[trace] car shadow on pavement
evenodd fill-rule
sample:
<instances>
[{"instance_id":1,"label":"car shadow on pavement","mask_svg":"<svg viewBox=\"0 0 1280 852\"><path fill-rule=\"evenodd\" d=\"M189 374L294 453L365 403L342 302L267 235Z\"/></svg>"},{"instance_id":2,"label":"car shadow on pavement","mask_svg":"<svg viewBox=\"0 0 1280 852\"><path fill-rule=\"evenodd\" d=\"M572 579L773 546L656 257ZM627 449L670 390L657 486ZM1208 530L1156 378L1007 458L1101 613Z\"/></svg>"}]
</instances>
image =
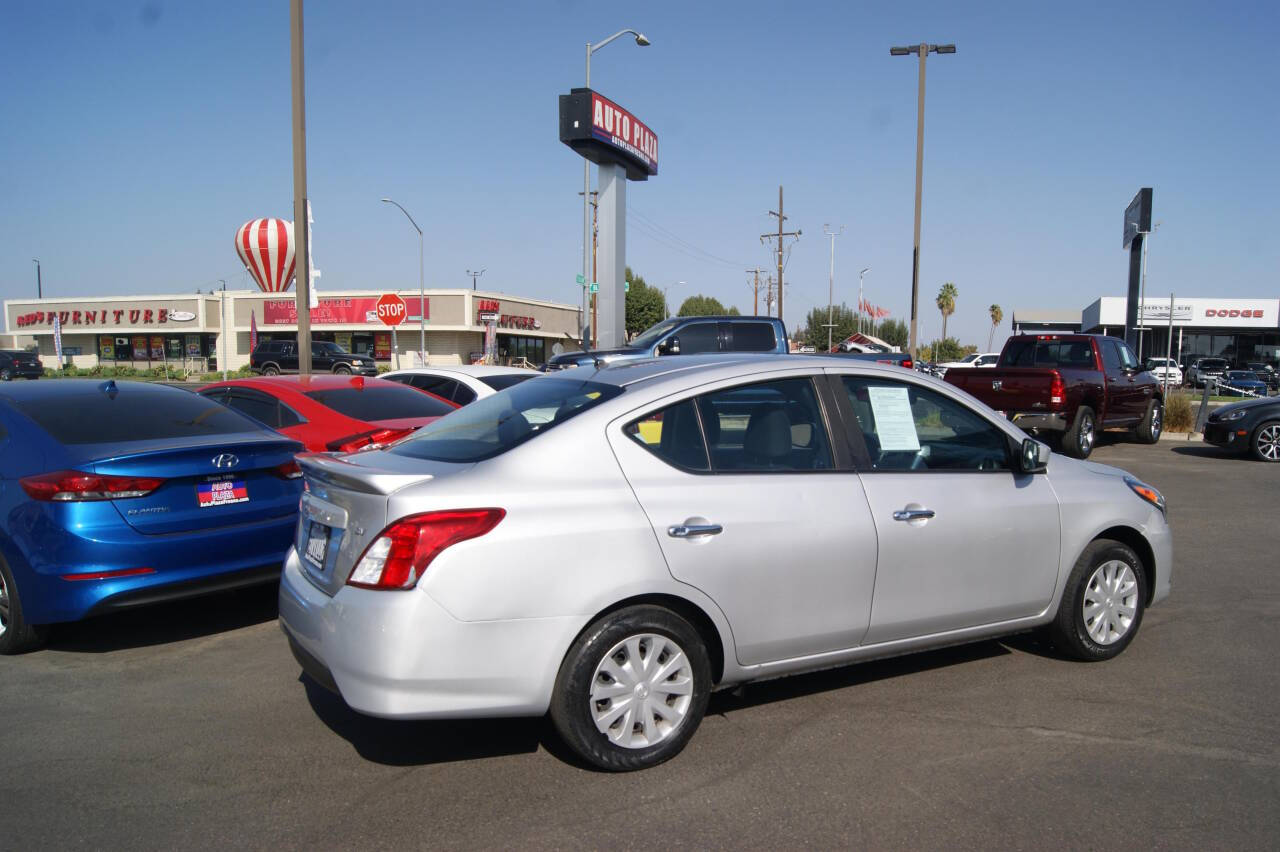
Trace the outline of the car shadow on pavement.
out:
<instances>
[{"instance_id":1,"label":"car shadow on pavement","mask_svg":"<svg viewBox=\"0 0 1280 852\"><path fill-rule=\"evenodd\" d=\"M1248 454L1239 452L1234 453L1213 445L1193 444L1193 445L1174 447L1172 452L1181 455L1204 458L1214 458L1230 462L1230 461L1251 463L1255 460Z\"/></svg>"},{"instance_id":2,"label":"car shadow on pavement","mask_svg":"<svg viewBox=\"0 0 1280 852\"><path fill-rule=\"evenodd\" d=\"M761 705L845 688L1010 654L1010 650L999 641L984 641L925 652L915 653L883 660L852 664L823 671L748 684L742 688L712 693L706 715L719 715Z\"/></svg>"},{"instance_id":3,"label":"car shadow on pavement","mask_svg":"<svg viewBox=\"0 0 1280 852\"><path fill-rule=\"evenodd\" d=\"M102 653L165 644L227 632L273 620L277 618L278 586L274 582L248 588L212 594L187 600L143 606L133 609L93 617L77 622L53 625L47 644L49 650L84 653Z\"/></svg>"},{"instance_id":4,"label":"car shadow on pavement","mask_svg":"<svg viewBox=\"0 0 1280 852\"><path fill-rule=\"evenodd\" d=\"M363 715L349 708L342 699L304 674L300 674L298 679L305 689L308 702L319 719L336 734L347 740L364 759L387 766L416 766L533 752L549 738L548 723L540 718L436 720L389 720Z\"/></svg>"}]
</instances>

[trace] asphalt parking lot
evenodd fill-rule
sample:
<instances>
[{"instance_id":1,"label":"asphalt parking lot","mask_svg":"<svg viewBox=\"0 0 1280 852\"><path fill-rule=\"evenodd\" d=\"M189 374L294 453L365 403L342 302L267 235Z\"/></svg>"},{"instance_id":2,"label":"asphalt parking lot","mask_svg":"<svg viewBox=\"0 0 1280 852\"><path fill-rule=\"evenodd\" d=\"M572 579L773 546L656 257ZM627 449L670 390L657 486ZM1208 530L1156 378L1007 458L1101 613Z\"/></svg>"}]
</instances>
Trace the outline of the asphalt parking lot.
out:
<instances>
[{"instance_id":1,"label":"asphalt parking lot","mask_svg":"<svg viewBox=\"0 0 1280 852\"><path fill-rule=\"evenodd\" d=\"M97 847L646 847L862 847L1273 848L1280 830L1280 743L1276 651L1280 644L1280 579L1275 512L1280 470L1176 439L1149 446L1103 441L1093 460L1125 467L1165 491L1176 538L1172 598L1149 612L1135 643L1114 662L1090 665L1061 660L1028 635L746 687L742 694L715 694L703 725L683 754L655 770L620 776L595 773L570 762L542 720L396 723L360 717L301 676L276 625L274 592L266 589L94 620L58 629L46 651L0 660L5 710L0 732L0 848Z\"/></svg>"}]
</instances>

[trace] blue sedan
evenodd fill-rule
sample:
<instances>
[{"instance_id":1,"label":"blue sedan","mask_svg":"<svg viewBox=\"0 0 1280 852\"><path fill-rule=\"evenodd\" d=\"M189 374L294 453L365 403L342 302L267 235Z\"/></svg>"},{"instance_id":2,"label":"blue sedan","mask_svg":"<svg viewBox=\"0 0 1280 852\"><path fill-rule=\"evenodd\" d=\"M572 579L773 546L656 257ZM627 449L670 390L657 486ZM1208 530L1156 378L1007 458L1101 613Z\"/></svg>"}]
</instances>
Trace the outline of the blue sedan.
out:
<instances>
[{"instance_id":1,"label":"blue sedan","mask_svg":"<svg viewBox=\"0 0 1280 852\"><path fill-rule=\"evenodd\" d=\"M1268 393L1267 385L1259 379L1256 373L1252 371L1233 370L1226 372L1220 381L1219 394L1226 396L1251 396L1266 397Z\"/></svg>"},{"instance_id":2,"label":"blue sedan","mask_svg":"<svg viewBox=\"0 0 1280 852\"><path fill-rule=\"evenodd\" d=\"M40 646L51 623L71 621L107 611L275 580L293 537L303 480L294 457L301 445L222 405L178 388L145 383L84 380L7 384L0 393L0 653L16 653Z\"/></svg>"}]
</instances>

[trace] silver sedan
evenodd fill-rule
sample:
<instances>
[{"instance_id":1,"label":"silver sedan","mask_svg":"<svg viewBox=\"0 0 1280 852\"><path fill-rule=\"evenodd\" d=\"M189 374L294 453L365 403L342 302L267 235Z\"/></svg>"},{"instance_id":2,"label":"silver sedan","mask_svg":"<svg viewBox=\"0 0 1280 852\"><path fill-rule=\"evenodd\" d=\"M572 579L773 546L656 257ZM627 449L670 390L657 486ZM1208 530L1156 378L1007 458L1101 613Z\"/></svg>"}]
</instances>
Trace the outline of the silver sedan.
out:
<instances>
[{"instance_id":1,"label":"silver sedan","mask_svg":"<svg viewBox=\"0 0 1280 852\"><path fill-rule=\"evenodd\" d=\"M964 392L913 371L844 359L770 355L673 357L596 369L585 367L526 382L460 409L385 450L346 456L302 456L307 485L295 546L288 556L280 589L281 624L303 669L361 713L395 719L549 714L563 739L588 762L611 771L645 768L677 754L697 729L712 689L1042 627L1064 654L1087 661L1109 660L1134 640L1145 608L1169 594L1172 558L1164 501L1158 491L1117 469L1054 454Z\"/></svg>"}]
</instances>

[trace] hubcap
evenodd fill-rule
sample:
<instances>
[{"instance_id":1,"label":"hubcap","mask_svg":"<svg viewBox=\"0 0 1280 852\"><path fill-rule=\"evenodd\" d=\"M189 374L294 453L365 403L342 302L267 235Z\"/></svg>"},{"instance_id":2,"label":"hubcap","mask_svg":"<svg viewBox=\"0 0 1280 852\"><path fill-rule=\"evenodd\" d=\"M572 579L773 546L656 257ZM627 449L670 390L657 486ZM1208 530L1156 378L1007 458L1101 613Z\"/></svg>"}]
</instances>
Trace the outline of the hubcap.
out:
<instances>
[{"instance_id":1,"label":"hubcap","mask_svg":"<svg viewBox=\"0 0 1280 852\"><path fill-rule=\"evenodd\" d=\"M1123 638L1131 629L1138 607L1138 587L1133 569L1126 563L1120 560L1110 560L1097 568L1086 585L1082 603L1082 612L1086 629L1093 641L1100 645L1110 645Z\"/></svg>"},{"instance_id":2,"label":"hubcap","mask_svg":"<svg viewBox=\"0 0 1280 852\"><path fill-rule=\"evenodd\" d=\"M1280 425L1271 425L1262 429L1258 434L1257 443L1259 453L1268 461L1275 461L1280 460Z\"/></svg>"},{"instance_id":3,"label":"hubcap","mask_svg":"<svg viewBox=\"0 0 1280 852\"><path fill-rule=\"evenodd\" d=\"M1082 422L1078 441L1079 447L1083 454L1087 454L1093 445L1094 439L1094 424L1091 417L1085 416Z\"/></svg>"},{"instance_id":4,"label":"hubcap","mask_svg":"<svg viewBox=\"0 0 1280 852\"><path fill-rule=\"evenodd\" d=\"M9 591L2 573L0 573L0 636L3 636L7 631L10 621L10 602Z\"/></svg>"},{"instance_id":5,"label":"hubcap","mask_svg":"<svg viewBox=\"0 0 1280 852\"><path fill-rule=\"evenodd\" d=\"M646 748L664 740L680 728L691 705L694 682L691 664L682 649L670 638L656 634L639 634L625 639L615 645L604 657L596 668L590 688L590 712L598 730L620 747L633 749Z\"/></svg>"}]
</instances>

